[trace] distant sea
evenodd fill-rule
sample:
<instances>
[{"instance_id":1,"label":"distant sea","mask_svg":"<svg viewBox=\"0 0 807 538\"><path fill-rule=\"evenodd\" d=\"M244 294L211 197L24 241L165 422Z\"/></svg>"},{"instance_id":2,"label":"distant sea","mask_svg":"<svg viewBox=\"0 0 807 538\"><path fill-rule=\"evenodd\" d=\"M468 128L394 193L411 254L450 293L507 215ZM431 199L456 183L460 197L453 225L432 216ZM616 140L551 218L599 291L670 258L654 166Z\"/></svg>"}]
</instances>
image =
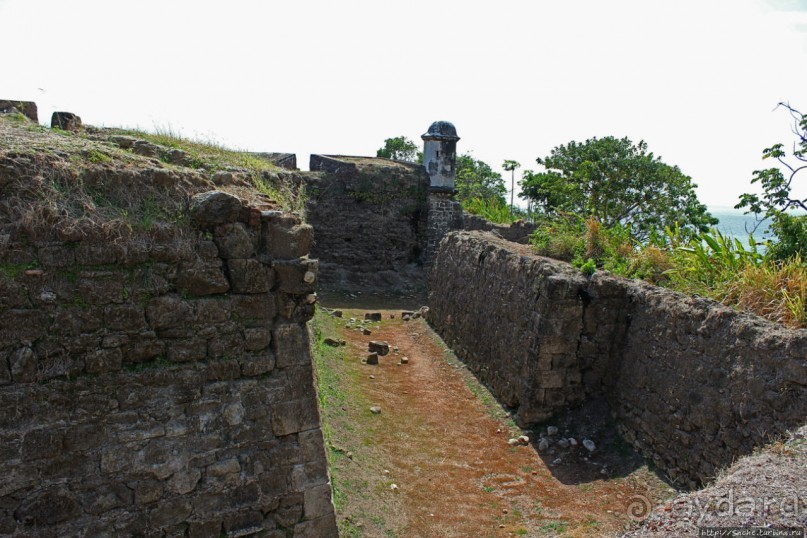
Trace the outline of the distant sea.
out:
<instances>
[{"instance_id":1,"label":"distant sea","mask_svg":"<svg viewBox=\"0 0 807 538\"><path fill-rule=\"evenodd\" d=\"M764 221L754 230L756 223L754 215L747 215L743 214L743 210L736 209L729 207L707 207L710 214L720 220L716 227L721 233L735 237L747 244L749 235L749 232L753 232L754 241L761 242L770 237L768 233L770 221Z\"/></svg>"}]
</instances>

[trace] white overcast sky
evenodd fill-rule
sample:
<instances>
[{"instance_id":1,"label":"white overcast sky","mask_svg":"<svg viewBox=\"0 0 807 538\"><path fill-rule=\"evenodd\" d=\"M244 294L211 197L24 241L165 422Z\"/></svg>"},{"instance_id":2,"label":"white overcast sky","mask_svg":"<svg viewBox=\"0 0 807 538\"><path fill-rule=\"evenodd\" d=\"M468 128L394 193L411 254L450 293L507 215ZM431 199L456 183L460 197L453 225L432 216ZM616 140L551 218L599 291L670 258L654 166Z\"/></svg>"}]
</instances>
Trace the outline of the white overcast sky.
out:
<instances>
[{"instance_id":1,"label":"white overcast sky","mask_svg":"<svg viewBox=\"0 0 807 538\"><path fill-rule=\"evenodd\" d=\"M295 152L304 169L310 153L373 155L385 138L402 135L417 141L433 120L452 120L462 138L458 147L500 169L503 159L516 159L525 168L538 169L535 160L561 143L609 135L647 141L650 150L694 178L701 200L712 206L734 206L740 193L748 190L752 171L763 166L760 150L776 142L792 142L786 113L773 107L781 100L807 110L807 0L578 0L481 2L433 0L190 1L182 0L0 0L0 98L36 100L44 124L54 110L68 110L94 125L165 128L246 150Z\"/></svg>"}]
</instances>

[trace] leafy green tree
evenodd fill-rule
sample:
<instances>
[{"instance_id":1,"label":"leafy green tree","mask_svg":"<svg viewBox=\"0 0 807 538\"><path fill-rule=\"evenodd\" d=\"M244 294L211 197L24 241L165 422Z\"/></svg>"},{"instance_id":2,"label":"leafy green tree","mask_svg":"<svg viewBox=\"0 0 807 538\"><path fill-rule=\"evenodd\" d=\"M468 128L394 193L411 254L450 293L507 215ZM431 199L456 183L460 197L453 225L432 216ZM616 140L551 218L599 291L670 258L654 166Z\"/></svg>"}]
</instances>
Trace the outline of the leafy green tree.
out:
<instances>
[{"instance_id":1,"label":"leafy green tree","mask_svg":"<svg viewBox=\"0 0 807 538\"><path fill-rule=\"evenodd\" d=\"M397 160L415 162L422 160L422 156L419 154L418 147L413 141L403 136L389 138L385 140L383 147L377 150L377 157L387 158Z\"/></svg>"},{"instance_id":2,"label":"leafy green tree","mask_svg":"<svg viewBox=\"0 0 807 538\"><path fill-rule=\"evenodd\" d=\"M455 187L457 191L458 200L462 202L472 199L478 199L484 201L494 201L506 204L505 196L506 192L504 181L499 173L494 171L486 162L474 159L470 152L457 156L456 161Z\"/></svg>"},{"instance_id":3,"label":"leafy green tree","mask_svg":"<svg viewBox=\"0 0 807 538\"><path fill-rule=\"evenodd\" d=\"M752 213L756 215L758 222L766 218L772 219L771 229L777 238L770 250L771 255L778 259L784 259L799 255L803 260L807 260L807 216L791 214L787 211L796 210L807 211L807 198L800 198L792 193L793 182L797 174L807 168L807 114L803 114L788 104L780 102L778 106L784 108L791 114L792 132L797 137L789 156L783 144L779 143L763 150L763 159L775 159L780 166L754 171L751 183L762 186L762 194L744 193L740 198L740 202L734 207L747 209L746 213Z\"/></svg>"},{"instance_id":4,"label":"leafy green tree","mask_svg":"<svg viewBox=\"0 0 807 538\"><path fill-rule=\"evenodd\" d=\"M536 161L547 169L543 172L525 171L521 183L523 196L534 202L537 210L550 217L570 213L586 218L593 217L607 228L620 226L626 229L632 238L642 242L663 236L665 228L678 226L683 236L690 237L705 231L718 222L697 199L694 182L676 166L667 165L647 150L644 140L635 145L627 138L606 137L599 139L595 137L580 143L574 141L554 148L549 156Z\"/></svg>"},{"instance_id":5,"label":"leafy green tree","mask_svg":"<svg viewBox=\"0 0 807 538\"><path fill-rule=\"evenodd\" d=\"M504 170L511 172L511 195L510 208L512 212L514 205L514 171L521 166L517 161L513 160L505 160L502 166Z\"/></svg>"}]
</instances>

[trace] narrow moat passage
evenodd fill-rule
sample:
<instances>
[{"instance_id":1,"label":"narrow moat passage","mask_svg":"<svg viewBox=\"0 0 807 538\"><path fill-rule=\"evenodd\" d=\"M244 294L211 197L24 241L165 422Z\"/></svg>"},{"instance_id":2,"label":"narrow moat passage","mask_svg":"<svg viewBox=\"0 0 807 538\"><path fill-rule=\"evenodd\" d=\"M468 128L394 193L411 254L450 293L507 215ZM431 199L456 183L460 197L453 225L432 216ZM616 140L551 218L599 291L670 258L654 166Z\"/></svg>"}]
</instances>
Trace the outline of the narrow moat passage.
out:
<instances>
[{"instance_id":1,"label":"narrow moat passage","mask_svg":"<svg viewBox=\"0 0 807 538\"><path fill-rule=\"evenodd\" d=\"M474 376L447 348L422 318L403 321L397 304L365 301L375 308L359 308L354 299L339 318L320 308L314 322L318 386L338 520L341 536L421 537L606 536L619 534L634 524L627 507L639 497L656 506L674 492L642 463L615 435L589 435L603 413L578 411L551 423L560 430L553 438L586 434L599 444L592 453L582 446L582 435L575 446L538 449L538 438L546 433L546 426L523 432ZM391 352L378 358L378 365L365 364L369 341L388 341ZM509 441L523 435L531 438L530 444L513 446ZM381 322L364 321L367 312L381 313ZM325 344L325 338L345 342L341 347Z\"/></svg>"}]
</instances>

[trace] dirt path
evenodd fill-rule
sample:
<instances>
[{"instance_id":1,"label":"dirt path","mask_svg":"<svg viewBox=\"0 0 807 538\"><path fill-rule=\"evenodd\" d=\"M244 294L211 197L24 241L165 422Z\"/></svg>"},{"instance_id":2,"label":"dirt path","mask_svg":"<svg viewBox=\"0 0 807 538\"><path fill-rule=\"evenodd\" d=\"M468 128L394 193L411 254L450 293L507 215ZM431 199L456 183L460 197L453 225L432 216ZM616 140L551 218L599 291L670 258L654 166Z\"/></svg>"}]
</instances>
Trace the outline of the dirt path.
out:
<instances>
[{"instance_id":1,"label":"dirt path","mask_svg":"<svg viewBox=\"0 0 807 538\"><path fill-rule=\"evenodd\" d=\"M342 536L455 537L544 536L610 536L632 524L625 512L633 495L643 495L654 503L672 492L643 466L615 477L600 473L594 454L573 464L581 467L581 472L554 462L531 445L511 446L507 440L523 434L490 395L456 359L422 319L403 322L400 310L372 310L382 314L382 323L366 323L370 336L358 329L366 310L345 310L341 319L321 313L316 320L322 335L346 340L346 346L329 351L318 365L337 510ZM398 348L374 365L362 364L370 340L383 340ZM368 409L379 405L381 414L374 414ZM408 357L408 364L401 364L401 357Z\"/></svg>"}]
</instances>

